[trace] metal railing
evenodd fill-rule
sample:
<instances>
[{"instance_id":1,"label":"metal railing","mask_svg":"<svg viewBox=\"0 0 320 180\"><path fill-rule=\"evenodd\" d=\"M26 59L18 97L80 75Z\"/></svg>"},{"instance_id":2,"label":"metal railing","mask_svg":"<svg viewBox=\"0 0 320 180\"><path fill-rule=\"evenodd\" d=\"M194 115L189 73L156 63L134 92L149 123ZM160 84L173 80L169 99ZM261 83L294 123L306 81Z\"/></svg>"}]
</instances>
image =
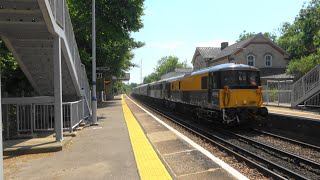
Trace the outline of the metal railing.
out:
<instances>
[{"instance_id":1,"label":"metal railing","mask_svg":"<svg viewBox=\"0 0 320 180\"><path fill-rule=\"evenodd\" d=\"M308 99L304 102L304 106L309 107L320 107L320 91Z\"/></svg>"},{"instance_id":2,"label":"metal railing","mask_svg":"<svg viewBox=\"0 0 320 180\"><path fill-rule=\"evenodd\" d=\"M7 127L5 128L8 139L10 129L16 128L16 134L18 135L22 133L30 133L32 134L36 131L54 131L55 122L54 113L54 103L31 103L29 104L5 104L2 109L4 116L4 121ZM62 106L63 114L63 129L66 131L72 132L82 121L90 116L85 100L85 99L73 102L64 102Z\"/></svg>"},{"instance_id":3,"label":"metal railing","mask_svg":"<svg viewBox=\"0 0 320 180\"><path fill-rule=\"evenodd\" d=\"M67 45L66 45L70 52L71 56L70 61L71 59L78 81L80 88L78 89L86 91L82 94L87 102L87 105L89 109L90 114L91 112L91 99L90 88L89 83L84 65L81 62L80 56L75 37L71 20L69 12L67 6L66 0L49 0L51 10L56 22L64 31L66 39Z\"/></svg>"},{"instance_id":4,"label":"metal railing","mask_svg":"<svg viewBox=\"0 0 320 180\"><path fill-rule=\"evenodd\" d=\"M320 90L320 65L318 65L297 81L292 87L293 92L292 95L292 104L295 105L296 105L304 101L314 94L316 89L316 88Z\"/></svg>"},{"instance_id":5,"label":"metal railing","mask_svg":"<svg viewBox=\"0 0 320 180\"><path fill-rule=\"evenodd\" d=\"M290 107L291 105L291 95L292 91L290 90L281 90L275 89L273 90L263 90L263 104L266 105L279 106Z\"/></svg>"},{"instance_id":6,"label":"metal railing","mask_svg":"<svg viewBox=\"0 0 320 180\"><path fill-rule=\"evenodd\" d=\"M81 68L82 66L81 81L81 88L82 86L81 90L82 90L84 94L83 95L86 100L88 110L90 113L91 115L91 102L90 98L91 96L91 92L89 83L85 67L82 63Z\"/></svg>"}]
</instances>

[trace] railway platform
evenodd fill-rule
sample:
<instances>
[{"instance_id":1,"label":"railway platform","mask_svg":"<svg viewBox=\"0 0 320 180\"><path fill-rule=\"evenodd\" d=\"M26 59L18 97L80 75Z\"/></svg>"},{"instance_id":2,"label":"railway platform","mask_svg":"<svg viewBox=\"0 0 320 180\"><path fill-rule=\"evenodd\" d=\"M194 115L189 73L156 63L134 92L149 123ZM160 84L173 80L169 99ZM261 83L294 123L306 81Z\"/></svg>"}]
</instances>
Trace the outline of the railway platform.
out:
<instances>
[{"instance_id":1,"label":"railway platform","mask_svg":"<svg viewBox=\"0 0 320 180\"><path fill-rule=\"evenodd\" d=\"M287 107L267 106L269 113L268 118L263 126L267 131L275 133L280 134L297 137L297 139L303 140L309 143L319 145L320 130L320 112L316 111L308 111L301 109L294 109Z\"/></svg>"},{"instance_id":2,"label":"railway platform","mask_svg":"<svg viewBox=\"0 0 320 180\"><path fill-rule=\"evenodd\" d=\"M111 101L103 102L97 112L99 126L89 126L78 132L77 136L61 151L44 156L40 158L23 159L15 158L16 165L8 167L5 160L4 168L7 179L113 179L247 179L247 178L226 164L185 137L181 136L170 127L162 123L141 109L125 96L123 98L117 97Z\"/></svg>"},{"instance_id":3,"label":"railway platform","mask_svg":"<svg viewBox=\"0 0 320 180\"><path fill-rule=\"evenodd\" d=\"M289 107L285 107L269 106L264 106L267 107L270 114L281 115L287 116L289 117L305 119L314 120L319 120L320 122L320 112L312 111L308 111L301 109L293 109Z\"/></svg>"}]
</instances>

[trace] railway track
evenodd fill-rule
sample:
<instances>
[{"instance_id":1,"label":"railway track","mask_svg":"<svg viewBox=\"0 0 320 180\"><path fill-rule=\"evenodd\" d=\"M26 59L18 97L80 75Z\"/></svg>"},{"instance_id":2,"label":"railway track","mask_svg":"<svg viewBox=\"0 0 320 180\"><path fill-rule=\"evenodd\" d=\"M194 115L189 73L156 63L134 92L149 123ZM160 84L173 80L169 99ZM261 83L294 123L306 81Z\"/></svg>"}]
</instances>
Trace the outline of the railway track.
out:
<instances>
[{"instance_id":1,"label":"railway track","mask_svg":"<svg viewBox=\"0 0 320 180\"><path fill-rule=\"evenodd\" d=\"M286 137L270 133L262 130L254 129L252 130L255 131L255 132L266 136L270 136L284 141L290 142L290 143L298 145L302 147L312 149L316 151L319 151L320 153L320 147L312 144L307 143L293 139Z\"/></svg>"},{"instance_id":2,"label":"railway track","mask_svg":"<svg viewBox=\"0 0 320 180\"><path fill-rule=\"evenodd\" d=\"M182 127L186 130L211 143L220 149L235 157L237 159L244 162L250 167L258 169L258 171L269 177L280 179L287 179L291 178L298 179L320 179L320 164L305 158L296 155L253 140L239 134L225 130L217 129L213 132L210 128L201 127L193 123L187 122L172 114L159 109L140 101L142 103L147 107L178 125Z\"/></svg>"}]
</instances>

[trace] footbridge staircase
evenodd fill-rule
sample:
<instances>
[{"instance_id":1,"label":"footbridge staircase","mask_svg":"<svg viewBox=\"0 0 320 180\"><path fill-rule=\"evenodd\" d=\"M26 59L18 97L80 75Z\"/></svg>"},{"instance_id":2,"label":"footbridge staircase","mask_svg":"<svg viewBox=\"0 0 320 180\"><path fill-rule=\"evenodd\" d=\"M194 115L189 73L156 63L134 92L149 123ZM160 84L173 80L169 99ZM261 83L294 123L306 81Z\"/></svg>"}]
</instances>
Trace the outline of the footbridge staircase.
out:
<instances>
[{"instance_id":1,"label":"footbridge staircase","mask_svg":"<svg viewBox=\"0 0 320 180\"><path fill-rule=\"evenodd\" d=\"M20 67L38 95L37 97L2 98L2 103L4 108L10 105L14 105L17 119L17 128L18 132L28 131L32 133L37 130L55 130L57 135L57 140L63 140L62 132L67 129L71 131L75 127L85 118L91 116L91 105L90 90L85 67L81 62L70 17L66 3L66 0L0 0L0 33L1 39L6 45L13 55Z\"/></svg>"},{"instance_id":2,"label":"footbridge staircase","mask_svg":"<svg viewBox=\"0 0 320 180\"><path fill-rule=\"evenodd\" d=\"M295 107L299 105L307 106L312 107L320 107L320 64L319 64L297 81L292 87L292 104L291 102L292 107Z\"/></svg>"}]
</instances>

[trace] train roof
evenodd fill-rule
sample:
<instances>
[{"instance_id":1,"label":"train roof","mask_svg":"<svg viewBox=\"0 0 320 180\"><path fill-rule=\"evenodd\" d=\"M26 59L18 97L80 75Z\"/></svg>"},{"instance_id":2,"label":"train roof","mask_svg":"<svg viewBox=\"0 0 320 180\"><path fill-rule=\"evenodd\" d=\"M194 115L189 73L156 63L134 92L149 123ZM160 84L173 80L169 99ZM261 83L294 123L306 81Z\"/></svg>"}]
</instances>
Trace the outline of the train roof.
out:
<instances>
[{"instance_id":1,"label":"train roof","mask_svg":"<svg viewBox=\"0 0 320 180\"><path fill-rule=\"evenodd\" d=\"M203 69L193 72L190 74L188 75L195 75L210 72L220 71L231 70L244 70L259 71L259 69L255 67L243 64L229 63L225 63L227 64L223 64L207 68Z\"/></svg>"},{"instance_id":2,"label":"train roof","mask_svg":"<svg viewBox=\"0 0 320 180\"><path fill-rule=\"evenodd\" d=\"M177 76L171 77L166 79L160 80L157 82L170 81L184 77L186 75L179 75Z\"/></svg>"},{"instance_id":3,"label":"train roof","mask_svg":"<svg viewBox=\"0 0 320 180\"><path fill-rule=\"evenodd\" d=\"M151 85L163 82L169 82L182 78L186 76L190 76L200 74L211 72L221 71L232 70L244 70L259 71L259 69L255 67L243 64L229 63L225 63L227 64L223 64L215 66L202 69L194 72L176 76L161 80L153 82L148 84L144 84L137 87L143 87L149 85Z\"/></svg>"}]
</instances>

